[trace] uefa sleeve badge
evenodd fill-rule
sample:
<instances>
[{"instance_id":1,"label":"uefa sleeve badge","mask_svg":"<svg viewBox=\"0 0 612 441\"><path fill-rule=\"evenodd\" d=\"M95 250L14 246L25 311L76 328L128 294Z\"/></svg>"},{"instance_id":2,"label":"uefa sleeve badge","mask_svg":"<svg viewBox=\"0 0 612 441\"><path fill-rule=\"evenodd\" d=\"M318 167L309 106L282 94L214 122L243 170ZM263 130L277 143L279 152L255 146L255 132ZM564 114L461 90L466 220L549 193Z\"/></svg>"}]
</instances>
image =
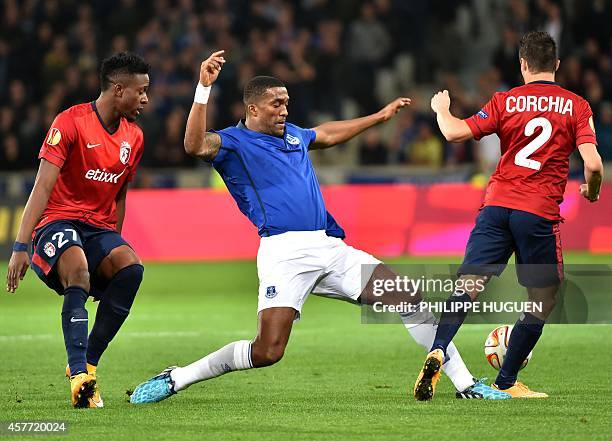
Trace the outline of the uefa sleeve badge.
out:
<instances>
[{"instance_id":1,"label":"uefa sleeve badge","mask_svg":"<svg viewBox=\"0 0 612 441\"><path fill-rule=\"evenodd\" d=\"M60 141L62 136L60 130L56 128L51 128L48 135L47 140L46 138L46 143L52 146L53 146L57 145Z\"/></svg>"}]
</instances>

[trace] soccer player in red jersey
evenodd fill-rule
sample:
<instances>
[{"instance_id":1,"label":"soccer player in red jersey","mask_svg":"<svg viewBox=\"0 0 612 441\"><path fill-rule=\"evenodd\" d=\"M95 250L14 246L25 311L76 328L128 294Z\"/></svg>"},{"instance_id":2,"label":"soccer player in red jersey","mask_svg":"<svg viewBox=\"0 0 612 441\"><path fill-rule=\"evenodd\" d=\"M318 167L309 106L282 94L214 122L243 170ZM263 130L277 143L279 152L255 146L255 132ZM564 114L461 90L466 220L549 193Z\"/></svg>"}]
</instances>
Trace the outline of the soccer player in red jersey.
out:
<instances>
[{"instance_id":1,"label":"soccer player in red jersey","mask_svg":"<svg viewBox=\"0 0 612 441\"><path fill-rule=\"evenodd\" d=\"M143 266L135 252L121 236L128 184L133 178L143 151L143 133L134 121L148 101L149 67L138 55L121 52L103 61L100 72L101 94L95 101L74 106L60 113L55 119L40 150L40 164L36 180L25 209L7 271L7 291L14 293L29 267L28 243L32 237L32 268L45 283L63 297L62 326L68 361L67 374L70 378L71 402L74 407L103 407L96 381L96 370L100 357L127 317L143 277ZM90 295L100 300L93 327L88 337L88 314L84 304Z\"/></svg>"},{"instance_id":2,"label":"soccer player in red jersey","mask_svg":"<svg viewBox=\"0 0 612 441\"><path fill-rule=\"evenodd\" d=\"M554 40L546 32L530 32L521 39L519 50L520 65L525 84L509 91L496 93L483 109L466 120L455 118L450 112L449 91L438 92L430 101L441 131L449 142L463 141L496 133L501 141L501 158L487 188L483 204L468 242L463 263L458 272L461 278L486 281L492 276L501 274L510 256L515 253L519 283L527 288L529 299L542 307L542 311L524 312L513 328L507 353L493 387L508 393L513 397L544 398L546 394L532 391L516 379L519 368L540 337L545 321L555 305L555 298L563 273L559 223L562 219L559 211L568 177L569 157L577 147L584 162L585 183L578 188L581 195L591 202L598 201L604 166L597 151L592 111L586 100L556 84L554 80L559 63ZM415 398L419 400L432 399L439 376L439 368L448 344L457 332L479 290L466 289L451 296L441 317L435 340L415 385Z\"/></svg>"}]
</instances>

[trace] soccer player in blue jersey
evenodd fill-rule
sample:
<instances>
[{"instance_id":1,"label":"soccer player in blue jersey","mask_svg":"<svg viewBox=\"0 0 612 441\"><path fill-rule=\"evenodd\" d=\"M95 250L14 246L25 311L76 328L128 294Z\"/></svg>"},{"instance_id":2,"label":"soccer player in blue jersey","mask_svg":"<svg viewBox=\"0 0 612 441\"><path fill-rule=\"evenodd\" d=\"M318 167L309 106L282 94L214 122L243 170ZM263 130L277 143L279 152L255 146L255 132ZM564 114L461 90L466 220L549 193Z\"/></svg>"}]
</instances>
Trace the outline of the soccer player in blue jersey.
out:
<instances>
[{"instance_id":1,"label":"soccer player in blue jersey","mask_svg":"<svg viewBox=\"0 0 612 441\"><path fill-rule=\"evenodd\" d=\"M326 209L308 151L330 147L347 141L370 127L387 121L411 102L409 98L398 98L376 113L352 120L328 122L312 129L303 129L287 121L289 96L283 83L274 77L255 77L246 84L244 91L246 118L236 126L217 131L206 132L206 112L210 91L224 64L223 51L214 53L202 63L195 99L188 118L185 137L185 149L188 154L211 162L222 177L241 211L257 226L261 240L257 258L258 275L260 280L258 303L258 334L252 342L246 340L233 342L187 366L169 368L135 388L130 401L137 404L161 401L197 382L219 376L232 371L270 366L282 358L294 323L300 316L303 304L310 293L342 299L361 304L370 304L377 300L372 291L372 280L395 278L395 274L375 257L346 245L342 240L345 234ZM467 369L452 342L444 368L454 384L459 398L502 398L506 395L476 381ZM413 338L424 347L433 342L436 326L433 315L420 313L401 317ZM385 300L389 303L409 300L404 293L387 293ZM416 296L411 300L417 302L421 299ZM364 287L361 280L369 280Z\"/></svg>"}]
</instances>

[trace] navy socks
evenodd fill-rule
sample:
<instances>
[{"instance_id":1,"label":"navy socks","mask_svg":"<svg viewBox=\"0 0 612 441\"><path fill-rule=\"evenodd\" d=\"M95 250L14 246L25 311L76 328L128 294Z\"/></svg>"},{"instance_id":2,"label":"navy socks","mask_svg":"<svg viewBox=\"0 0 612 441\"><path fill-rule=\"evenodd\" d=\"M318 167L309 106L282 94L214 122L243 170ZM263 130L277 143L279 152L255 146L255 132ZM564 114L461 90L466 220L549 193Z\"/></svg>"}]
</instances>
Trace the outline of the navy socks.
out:
<instances>
[{"instance_id":1,"label":"navy socks","mask_svg":"<svg viewBox=\"0 0 612 441\"><path fill-rule=\"evenodd\" d=\"M93 328L89 337L89 341L87 349L87 362L93 365L97 365L101 356L122 325L129 314L130 310L143 277L144 269L142 265L136 264L124 268L117 272L109 284L99 304Z\"/></svg>"},{"instance_id":2,"label":"navy socks","mask_svg":"<svg viewBox=\"0 0 612 441\"><path fill-rule=\"evenodd\" d=\"M69 367L72 375L87 371L86 364L88 321L88 314L85 306L88 296L88 292L80 286L69 286L64 291L64 301L62 311L62 326Z\"/></svg>"},{"instance_id":3,"label":"navy socks","mask_svg":"<svg viewBox=\"0 0 612 441\"><path fill-rule=\"evenodd\" d=\"M501 390L506 389L511 387L515 384L520 366L537 343L543 331L544 321L528 313L524 313L514 326L508 344L508 349L495 383Z\"/></svg>"},{"instance_id":4,"label":"navy socks","mask_svg":"<svg viewBox=\"0 0 612 441\"><path fill-rule=\"evenodd\" d=\"M441 349L446 354L447 347L455 336L466 317L472 301L469 295L465 293L461 294L455 293L445 302L445 307L440 319L434 341L430 350Z\"/></svg>"}]
</instances>

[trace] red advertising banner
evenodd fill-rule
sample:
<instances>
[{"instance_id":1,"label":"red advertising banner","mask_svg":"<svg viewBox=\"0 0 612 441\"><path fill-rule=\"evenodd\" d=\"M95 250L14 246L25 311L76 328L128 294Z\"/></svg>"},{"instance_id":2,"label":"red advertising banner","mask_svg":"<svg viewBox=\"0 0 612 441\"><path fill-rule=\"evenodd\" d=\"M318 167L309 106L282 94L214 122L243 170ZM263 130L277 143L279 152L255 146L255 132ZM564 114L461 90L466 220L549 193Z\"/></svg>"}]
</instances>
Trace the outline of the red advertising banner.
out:
<instances>
[{"instance_id":1,"label":"red advertising banner","mask_svg":"<svg viewBox=\"0 0 612 441\"><path fill-rule=\"evenodd\" d=\"M483 196L483 189L469 184L437 184L426 186L399 184L395 185L349 185L324 187L323 191L328 209L346 230L348 243L380 257L395 257L403 255L462 255ZM129 194L124 234L144 260L165 261L247 259L255 258L259 240L256 230L240 212L230 195L225 191L206 189L188 190L132 190ZM612 197L612 185L608 184L602 191L602 200L593 205L579 196L577 182L570 182L567 187L565 198L561 211L565 221L561 226L564 249L608 253L612 252Z\"/></svg>"}]
</instances>

